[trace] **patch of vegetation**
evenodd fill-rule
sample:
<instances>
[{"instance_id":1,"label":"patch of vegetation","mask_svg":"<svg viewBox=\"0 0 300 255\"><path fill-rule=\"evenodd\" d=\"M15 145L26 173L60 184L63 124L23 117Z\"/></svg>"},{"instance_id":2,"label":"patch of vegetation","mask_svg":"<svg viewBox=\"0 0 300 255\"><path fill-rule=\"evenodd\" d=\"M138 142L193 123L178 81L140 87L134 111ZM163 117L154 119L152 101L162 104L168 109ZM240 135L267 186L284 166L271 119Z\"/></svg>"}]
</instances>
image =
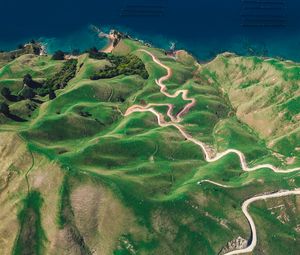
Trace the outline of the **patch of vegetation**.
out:
<instances>
[{"instance_id":1,"label":"patch of vegetation","mask_svg":"<svg viewBox=\"0 0 300 255\"><path fill-rule=\"evenodd\" d=\"M89 52L89 57L100 60L105 59L109 61L113 65L107 66L103 69L99 71L95 74L91 76L91 80L96 80L106 78L112 78L121 75L140 75L143 79L147 79L149 76L144 64L137 56L131 54L124 56L117 56L112 54L108 54L100 52L93 48Z\"/></svg>"},{"instance_id":2,"label":"patch of vegetation","mask_svg":"<svg viewBox=\"0 0 300 255\"><path fill-rule=\"evenodd\" d=\"M285 81L296 81L300 80L300 68L299 66L295 66L289 67L286 66L281 62L277 60L272 59L267 62L269 63L273 66L278 70L281 71L283 76L282 76Z\"/></svg>"},{"instance_id":3,"label":"patch of vegetation","mask_svg":"<svg viewBox=\"0 0 300 255\"><path fill-rule=\"evenodd\" d=\"M20 101L26 99L33 99L37 95L41 96L45 96L49 93L49 100L56 98L55 90L64 88L71 79L75 77L77 65L77 59L72 59L65 62L61 70L57 73L56 73L44 82L38 82L34 80L30 74L26 74L23 78L23 82L24 86L22 90L20 91L18 95L13 95L10 89L4 86L1 90L1 95L9 101L15 102Z\"/></svg>"},{"instance_id":4,"label":"patch of vegetation","mask_svg":"<svg viewBox=\"0 0 300 255\"><path fill-rule=\"evenodd\" d=\"M52 56L52 60L64 60L65 56L65 53L63 51L59 50L55 52Z\"/></svg>"},{"instance_id":5,"label":"patch of vegetation","mask_svg":"<svg viewBox=\"0 0 300 255\"><path fill-rule=\"evenodd\" d=\"M300 80L300 67L298 66L294 66L296 67L289 68L287 69L289 70L284 73L284 78L285 80L298 81Z\"/></svg>"},{"instance_id":6,"label":"patch of vegetation","mask_svg":"<svg viewBox=\"0 0 300 255\"><path fill-rule=\"evenodd\" d=\"M293 84L292 82L291 88L291 92L295 92L299 89L299 85L298 84L294 82Z\"/></svg>"},{"instance_id":7,"label":"patch of vegetation","mask_svg":"<svg viewBox=\"0 0 300 255\"><path fill-rule=\"evenodd\" d=\"M36 255L43 254L44 243L46 240L46 236L41 224L41 212L40 212L43 202L43 200L39 192L35 191L31 191L27 196L23 202L23 207L18 216L20 224L20 231L14 246L13 255Z\"/></svg>"},{"instance_id":8,"label":"patch of vegetation","mask_svg":"<svg viewBox=\"0 0 300 255\"><path fill-rule=\"evenodd\" d=\"M244 82L242 82L239 86L239 88L243 89L251 86L255 84L258 84L259 82L260 81L256 79L254 80L248 80Z\"/></svg>"},{"instance_id":9,"label":"patch of vegetation","mask_svg":"<svg viewBox=\"0 0 300 255\"><path fill-rule=\"evenodd\" d=\"M262 58L255 56L251 58L253 59L252 60L255 67L256 66L263 63L264 60Z\"/></svg>"},{"instance_id":10,"label":"patch of vegetation","mask_svg":"<svg viewBox=\"0 0 300 255\"><path fill-rule=\"evenodd\" d=\"M0 102L0 113L5 114L3 115L8 115L10 112L8 104L4 102Z\"/></svg>"},{"instance_id":11,"label":"patch of vegetation","mask_svg":"<svg viewBox=\"0 0 300 255\"><path fill-rule=\"evenodd\" d=\"M70 181L70 175L66 174L63 181L60 192L61 199L59 205L58 225L61 229L65 228L68 232L69 235L73 242L77 244L79 246L81 254L91 255L92 253L89 248L86 244L83 237L77 227L75 222L74 215L70 199L71 189L72 185Z\"/></svg>"},{"instance_id":12,"label":"patch of vegetation","mask_svg":"<svg viewBox=\"0 0 300 255\"><path fill-rule=\"evenodd\" d=\"M77 59L70 59L65 62L61 70L50 78L45 82L47 88L51 89L52 90L62 89L66 87L68 82L73 78L75 77L77 68L77 63L78 63Z\"/></svg>"},{"instance_id":13,"label":"patch of vegetation","mask_svg":"<svg viewBox=\"0 0 300 255\"><path fill-rule=\"evenodd\" d=\"M223 64L224 62L225 68L228 68L229 64L229 59L226 57L222 56L222 59L221 57Z\"/></svg>"},{"instance_id":14,"label":"patch of vegetation","mask_svg":"<svg viewBox=\"0 0 300 255\"><path fill-rule=\"evenodd\" d=\"M201 73L201 75L207 78L211 78L212 80L216 82L218 78L216 72L209 70L208 68L204 68Z\"/></svg>"},{"instance_id":15,"label":"patch of vegetation","mask_svg":"<svg viewBox=\"0 0 300 255\"><path fill-rule=\"evenodd\" d=\"M26 74L23 78L23 84L24 84L33 89L35 89L39 88L43 86L42 84L38 82L33 80L32 76L30 74Z\"/></svg>"},{"instance_id":16,"label":"patch of vegetation","mask_svg":"<svg viewBox=\"0 0 300 255\"><path fill-rule=\"evenodd\" d=\"M243 75L246 74L247 70L247 67L245 65L241 64L240 63L239 67Z\"/></svg>"},{"instance_id":17,"label":"patch of vegetation","mask_svg":"<svg viewBox=\"0 0 300 255\"><path fill-rule=\"evenodd\" d=\"M39 97L44 97L48 95L48 99L52 100L56 98L56 90L64 88L72 78L74 78L76 74L77 64L77 59L71 59L64 62L61 68L58 72L49 75L49 78L44 81L41 79L38 81L32 77L32 75L28 73L21 78L23 82L22 84L22 88L16 86L16 87L11 86L9 83L1 88L1 96L6 100L1 105L1 112L7 117L15 121L21 122L26 121L24 118L26 116L31 117L33 111L38 107L33 107L27 102L21 102L24 101L29 100L37 104L42 104L46 100ZM8 106L8 102L16 103L23 107L17 107L16 115L11 114L9 110L11 103ZM15 89L12 92L11 88Z\"/></svg>"},{"instance_id":18,"label":"patch of vegetation","mask_svg":"<svg viewBox=\"0 0 300 255\"><path fill-rule=\"evenodd\" d=\"M284 108L287 108L291 114L296 115L300 113L300 97L295 97L297 98L294 98L290 100L285 104L284 103Z\"/></svg>"},{"instance_id":19,"label":"patch of vegetation","mask_svg":"<svg viewBox=\"0 0 300 255\"><path fill-rule=\"evenodd\" d=\"M20 96L22 96L18 98L25 99L33 99L36 95L36 94L33 89L26 87L21 91Z\"/></svg>"},{"instance_id":20,"label":"patch of vegetation","mask_svg":"<svg viewBox=\"0 0 300 255\"><path fill-rule=\"evenodd\" d=\"M60 190L60 195L61 199L59 205L58 212L59 212L57 220L59 228L64 228L64 227L68 222L68 214L67 210L71 207L70 198L70 187L68 182L68 178L69 177L65 176L62 184Z\"/></svg>"},{"instance_id":21,"label":"patch of vegetation","mask_svg":"<svg viewBox=\"0 0 300 255\"><path fill-rule=\"evenodd\" d=\"M100 51L95 47L92 48L87 51L87 52L90 58L100 60L107 59L111 58L110 59L112 62L114 58L112 54L108 54Z\"/></svg>"}]
</instances>

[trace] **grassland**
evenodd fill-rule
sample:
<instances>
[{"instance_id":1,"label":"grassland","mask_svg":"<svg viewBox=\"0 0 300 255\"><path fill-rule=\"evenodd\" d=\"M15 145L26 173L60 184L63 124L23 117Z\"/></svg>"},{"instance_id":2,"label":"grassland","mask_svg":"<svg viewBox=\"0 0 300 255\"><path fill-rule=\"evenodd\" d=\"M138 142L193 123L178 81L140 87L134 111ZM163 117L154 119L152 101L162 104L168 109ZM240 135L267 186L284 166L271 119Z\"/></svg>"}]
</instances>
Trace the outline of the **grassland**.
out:
<instances>
[{"instance_id":1,"label":"grassland","mask_svg":"<svg viewBox=\"0 0 300 255\"><path fill-rule=\"evenodd\" d=\"M4 223L0 228L0 254L218 254L228 242L240 236L250 239L250 230L240 206L244 200L257 194L285 189L291 190L300 187L300 173L278 174L267 169L251 172L243 172L237 155L229 155L215 162L207 163L199 147L183 138L175 127L160 127L155 116L148 112L135 113L125 117L123 115L129 107L135 104L145 105L149 103L174 104L173 114L178 113L186 103L181 97L167 98L160 91L154 81L166 74L166 70L153 62L151 57L138 49L146 49L172 70L174 74L165 83L171 95L179 89L187 89L197 102L180 123L190 135L204 142L211 148L218 151L234 148L244 153L250 166L267 163L283 168L300 167L299 122L298 98L300 93L297 64L270 59L223 54L207 64L200 65L187 52L181 52L176 60L168 57L159 49L146 47L138 42L126 39L120 42L112 54L120 56L130 54L137 56L144 64L149 75L146 80L138 75L121 75L108 79L90 80L91 75L98 73L111 63L107 59L95 60L84 54L78 57L75 77L63 87L56 90L56 99L50 100L46 97L36 96L37 101L28 99L18 102L7 102L12 114L26 120L18 122L0 113L0 199L3 209L0 216ZM259 242L254 254L283 254L282 247L287 247L289 254L298 254L300 239L299 196L254 203L249 209L258 227ZM9 87L14 94L23 88L23 75L29 73L35 80L42 81L49 79L62 70L65 61L53 61L50 57L25 54L5 64L0 70L0 88ZM229 189L208 183L196 184L205 178L233 187ZM160 112L168 120L165 107L155 107ZM283 201L283 209L276 208Z\"/></svg>"}]
</instances>

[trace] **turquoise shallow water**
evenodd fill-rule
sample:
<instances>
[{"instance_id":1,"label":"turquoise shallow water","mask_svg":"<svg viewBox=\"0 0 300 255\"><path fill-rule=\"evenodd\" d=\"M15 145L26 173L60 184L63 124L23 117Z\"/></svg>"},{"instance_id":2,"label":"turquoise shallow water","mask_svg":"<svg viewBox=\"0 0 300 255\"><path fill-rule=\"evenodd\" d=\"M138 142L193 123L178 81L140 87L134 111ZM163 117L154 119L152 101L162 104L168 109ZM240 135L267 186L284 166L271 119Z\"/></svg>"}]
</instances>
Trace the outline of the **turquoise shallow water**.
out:
<instances>
[{"instance_id":1,"label":"turquoise shallow water","mask_svg":"<svg viewBox=\"0 0 300 255\"><path fill-rule=\"evenodd\" d=\"M242 55L248 55L253 54L265 56L280 57L300 62L300 34L298 35L287 36L284 40L281 38L276 38L276 34L265 39L259 37L255 38L244 35L234 35L230 38L223 40L221 45L218 37L210 38L195 39L188 37L183 37L171 35L166 35L158 33L147 33L143 31L139 32L131 28L119 25L111 26L106 25L104 30L109 32L109 28L115 28L129 34L134 37L150 43L156 47L167 49L171 46L171 43L176 43L176 48L181 49L186 49L194 55L201 61L206 61L213 58L219 53L229 51ZM29 41L33 38L42 42L46 45L49 53L52 53L57 50L63 50L69 52L76 49L83 51L94 46L98 48L102 48L106 46L108 42L105 38L100 39L95 32L90 29L90 25L87 25L79 29L69 32L64 35L47 37L48 36L38 36L23 38L9 42L0 42L0 49L5 50L10 50L16 48L18 44Z\"/></svg>"},{"instance_id":2,"label":"turquoise shallow water","mask_svg":"<svg viewBox=\"0 0 300 255\"><path fill-rule=\"evenodd\" d=\"M87 26L73 33L58 37L49 37L51 38L43 37L39 38L39 40L46 46L48 53L52 53L59 49L67 52L71 52L74 50L78 50L83 51L94 46L98 48L102 48L106 46L108 42L105 38L100 38L98 37L96 32L92 30L89 26Z\"/></svg>"}]
</instances>

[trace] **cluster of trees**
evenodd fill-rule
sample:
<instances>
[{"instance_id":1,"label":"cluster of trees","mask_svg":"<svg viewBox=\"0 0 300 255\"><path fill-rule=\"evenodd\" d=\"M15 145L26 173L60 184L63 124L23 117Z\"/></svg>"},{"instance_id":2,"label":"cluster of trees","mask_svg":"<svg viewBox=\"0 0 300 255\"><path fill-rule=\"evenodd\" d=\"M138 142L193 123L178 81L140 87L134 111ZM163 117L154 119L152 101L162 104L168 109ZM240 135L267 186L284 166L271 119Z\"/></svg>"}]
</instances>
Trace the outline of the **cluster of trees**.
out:
<instances>
[{"instance_id":1,"label":"cluster of trees","mask_svg":"<svg viewBox=\"0 0 300 255\"><path fill-rule=\"evenodd\" d=\"M61 50L57 50L52 56L52 60L64 60L66 55L66 54L70 54L74 56L79 56L81 53L80 49L76 48L73 49L69 52L65 52ZM85 51L88 52L90 51Z\"/></svg>"},{"instance_id":2,"label":"cluster of trees","mask_svg":"<svg viewBox=\"0 0 300 255\"><path fill-rule=\"evenodd\" d=\"M22 90L18 95L13 95L10 89L6 87L3 87L1 90L1 95L6 99L9 101L16 102L27 99L33 99L36 95L35 91L32 88L25 86Z\"/></svg>"},{"instance_id":3,"label":"cluster of trees","mask_svg":"<svg viewBox=\"0 0 300 255\"><path fill-rule=\"evenodd\" d=\"M60 50L56 51L52 56L52 60L64 60L65 56L65 52L64 52Z\"/></svg>"},{"instance_id":4,"label":"cluster of trees","mask_svg":"<svg viewBox=\"0 0 300 255\"><path fill-rule=\"evenodd\" d=\"M37 94L43 96L47 94L48 94L48 92L42 93L41 91L45 90L44 89L44 84L38 82L33 80L31 75L30 74L26 74L23 78L23 84L24 84L23 88L17 95L13 95L10 89L4 86L1 90L1 95L6 99L9 101L15 102L27 99L33 99Z\"/></svg>"},{"instance_id":5,"label":"cluster of trees","mask_svg":"<svg viewBox=\"0 0 300 255\"><path fill-rule=\"evenodd\" d=\"M23 84L25 84L29 87L33 89L37 89L43 87L43 84L39 82L33 80L32 76L30 74L26 74L23 78Z\"/></svg>"},{"instance_id":6,"label":"cluster of trees","mask_svg":"<svg viewBox=\"0 0 300 255\"><path fill-rule=\"evenodd\" d=\"M61 70L50 78L45 82L46 87L53 91L64 88L71 79L75 77L77 68L77 63L78 63L77 59L70 59L65 62Z\"/></svg>"},{"instance_id":7,"label":"cluster of trees","mask_svg":"<svg viewBox=\"0 0 300 255\"><path fill-rule=\"evenodd\" d=\"M17 121L26 121L16 116L11 114L9 108L8 101L12 102L16 102L28 99L38 103L43 103L34 97L38 96L44 96L48 95L50 101L56 98L56 90L64 88L68 83L71 79L75 77L78 63L77 59L71 59L66 61L65 61L60 71L59 71L49 78L43 82L39 82L33 79L33 77L29 74L24 75L23 80L23 88L19 92L14 94L8 87L3 87L0 92L5 101L0 101L0 114L4 114L4 115ZM57 51L53 56L53 59L58 60L64 60L65 53L61 51Z\"/></svg>"},{"instance_id":8,"label":"cluster of trees","mask_svg":"<svg viewBox=\"0 0 300 255\"><path fill-rule=\"evenodd\" d=\"M90 77L91 80L96 80L104 78L112 78L122 74L127 75L140 75L143 79L147 79L149 76L144 64L137 56L131 54L124 56L117 56L110 54L100 52L95 48L93 48L88 51L90 57L96 59L106 59L111 62L111 66L106 66L106 67Z\"/></svg>"},{"instance_id":9,"label":"cluster of trees","mask_svg":"<svg viewBox=\"0 0 300 255\"><path fill-rule=\"evenodd\" d=\"M2 88L1 92L2 96L6 98L7 100L10 96L11 98L11 92L9 88L3 87L5 88Z\"/></svg>"},{"instance_id":10,"label":"cluster of trees","mask_svg":"<svg viewBox=\"0 0 300 255\"><path fill-rule=\"evenodd\" d=\"M35 95L44 96L48 95L50 100L52 100L57 97L55 91L58 89L64 88L67 84L76 74L77 60L72 59L65 62L61 70L43 83L35 81L30 74L26 74L23 78L23 83L24 85L22 90L16 95L13 94L9 88L5 87L1 88L1 95L7 100L13 102L17 102L23 100L29 99L30 100L34 99L37 96ZM1 103L1 112L4 113L6 108L6 103Z\"/></svg>"},{"instance_id":11,"label":"cluster of trees","mask_svg":"<svg viewBox=\"0 0 300 255\"><path fill-rule=\"evenodd\" d=\"M92 47L94 48L89 48L91 49L87 50L87 54L88 53L90 58L96 59L99 60L106 59L108 58L108 54L103 52L100 52L96 47Z\"/></svg>"},{"instance_id":12,"label":"cluster of trees","mask_svg":"<svg viewBox=\"0 0 300 255\"><path fill-rule=\"evenodd\" d=\"M8 104L4 102L0 102L0 113L5 114L3 115L8 115L10 112Z\"/></svg>"}]
</instances>

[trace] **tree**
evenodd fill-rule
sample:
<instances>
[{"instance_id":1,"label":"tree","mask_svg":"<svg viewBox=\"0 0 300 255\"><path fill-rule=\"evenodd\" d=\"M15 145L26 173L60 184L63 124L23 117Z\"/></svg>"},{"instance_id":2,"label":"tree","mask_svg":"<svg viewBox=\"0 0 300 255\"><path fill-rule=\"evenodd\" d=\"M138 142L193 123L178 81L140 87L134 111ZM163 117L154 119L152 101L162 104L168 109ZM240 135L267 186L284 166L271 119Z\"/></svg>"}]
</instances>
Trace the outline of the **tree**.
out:
<instances>
[{"instance_id":1,"label":"tree","mask_svg":"<svg viewBox=\"0 0 300 255\"><path fill-rule=\"evenodd\" d=\"M55 52L52 57L53 60L64 60L65 54L63 51L59 50Z\"/></svg>"},{"instance_id":2,"label":"tree","mask_svg":"<svg viewBox=\"0 0 300 255\"><path fill-rule=\"evenodd\" d=\"M6 98L9 98L11 96L11 92L9 88L3 87L1 91L2 96Z\"/></svg>"},{"instance_id":3,"label":"tree","mask_svg":"<svg viewBox=\"0 0 300 255\"><path fill-rule=\"evenodd\" d=\"M51 90L49 92L49 100L52 100L56 98L56 96L55 91Z\"/></svg>"},{"instance_id":4,"label":"tree","mask_svg":"<svg viewBox=\"0 0 300 255\"><path fill-rule=\"evenodd\" d=\"M94 48L90 48L87 52L89 53L89 57L95 59L100 59L98 60L105 59L109 56L107 54L103 52L99 52L96 47L92 47Z\"/></svg>"},{"instance_id":5,"label":"tree","mask_svg":"<svg viewBox=\"0 0 300 255\"><path fill-rule=\"evenodd\" d=\"M39 88L43 87L42 86L42 84L33 80L31 75L30 74L26 74L23 78L23 83L25 84L29 87L34 89Z\"/></svg>"},{"instance_id":6,"label":"tree","mask_svg":"<svg viewBox=\"0 0 300 255\"><path fill-rule=\"evenodd\" d=\"M92 80L97 80L101 79L101 76L94 74L96 75L91 75L90 78Z\"/></svg>"},{"instance_id":7,"label":"tree","mask_svg":"<svg viewBox=\"0 0 300 255\"><path fill-rule=\"evenodd\" d=\"M26 88L21 92L21 96L25 99L30 99L34 98L36 94L35 93L31 88Z\"/></svg>"},{"instance_id":8,"label":"tree","mask_svg":"<svg viewBox=\"0 0 300 255\"><path fill-rule=\"evenodd\" d=\"M118 95L117 100L123 103L124 101L125 103L125 100L123 96L119 96Z\"/></svg>"},{"instance_id":9,"label":"tree","mask_svg":"<svg viewBox=\"0 0 300 255\"><path fill-rule=\"evenodd\" d=\"M23 83L29 86L32 84L33 80L32 81L32 76L30 74L26 74L23 78Z\"/></svg>"},{"instance_id":10,"label":"tree","mask_svg":"<svg viewBox=\"0 0 300 255\"><path fill-rule=\"evenodd\" d=\"M41 87L34 90L36 94L43 97L49 94L49 87L48 89L45 85L44 87Z\"/></svg>"},{"instance_id":11,"label":"tree","mask_svg":"<svg viewBox=\"0 0 300 255\"><path fill-rule=\"evenodd\" d=\"M4 102L0 102L0 113L3 113L5 115L9 114L10 110L9 111L9 106Z\"/></svg>"}]
</instances>

